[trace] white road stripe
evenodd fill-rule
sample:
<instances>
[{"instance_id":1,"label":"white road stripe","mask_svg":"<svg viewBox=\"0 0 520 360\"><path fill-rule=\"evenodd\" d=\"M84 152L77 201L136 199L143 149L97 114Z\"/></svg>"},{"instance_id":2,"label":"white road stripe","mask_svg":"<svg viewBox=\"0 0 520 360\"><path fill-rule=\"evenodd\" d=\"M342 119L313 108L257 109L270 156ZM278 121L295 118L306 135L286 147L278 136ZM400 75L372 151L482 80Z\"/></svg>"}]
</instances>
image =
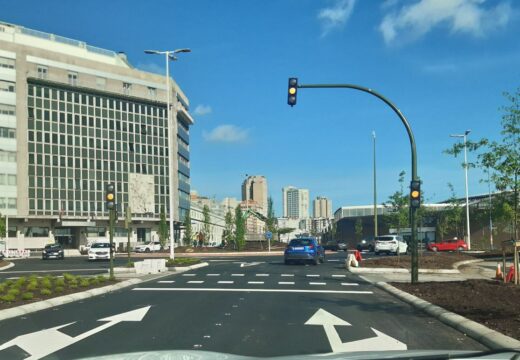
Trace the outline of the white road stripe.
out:
<instances>
[{"instance_id":1,"label":"white road stripe","mask_svg":"<svg viewBox=\"0 0 520 360\"><path fill-rule=\"evenodd\" d=\"M309 282L309 285L326 285L326 283L324 282Z\"/></svg>"},{"instance_id":2,"label":"white road stripe","mask_svg":"<svg viewBox=\"0 0 520 360\"><path fill-rule=\"evenodd\" d=\"M248 284L264 284L264 282L262 281L248 281Z\"/></svg>"},{"instance_id":3,"label":"white road stripe","mask_svg":"<svg viewBox=\"0 0 520 360\"><path fill-rule=\"evenodd\" d=\"M344 278L347 276L345 275L338 274L334 274L330 276L340 278Z\"/></svg>"},{"instance_id":4,"label":"white road stripe","mask_svg":"<svg viewBox=\"0 0 520 360\"><path fill-rule=\"evenodd\" d=\"M182 276L196 276L196 274L182 274Z\"/></svg>"},{"instance_id":5,"label":"white road stripe","mask_svg":"<svg viewBox=\"0 0 520 360\"><path fill-rule=\"evenodd\" d=\"M296 283L294 282L278 282L279 285L293 285Z\"/></svg>"},{"instance_id":6,"label":"white road stripe","mask_svg":"<svg viewBox=\"0 0 520 360\"><path fill-rule=\"evenodd\" d=\"M281 274L282 277L294 277L294 274Z\"/></svg>"},{"instance_id":7,"label":"white road stripe","mask_svg":"<svg viewBox=\"0 0 520 360\"><path fill-rule=\"evenodd\" d=\"M320 275L316 274L308 274L305 276L310 277L320 277Z\"/></svg>"},{"instance_id":8,"label":"white road stripe","mask_svg":"<svg viewBox=\"0 0 520 360\"><path fill-rule=\"evenodd\" d=\"M233 281L218 281L219 284L232 284L235 282Z\"/></svg>"},{"instance_id":9,"label":"white road stripe","mask_svg":"<svg viewBox=\"0 0 520 360\"><path fill-rule=\"evenodd\" d=\"M373 294L373 291L358 291L336 290L317 290L295 289L266 289L244 288L177 288L172 287L168 288L133 288L132 291L181 291L222 292L260 292L283 293L315 293L338 294Z\"/></svg>"},{"instance_id":10,"label":"white road stripe","mask_svg":"<svg viewBox=\"0 0 520 360\"><path fill-rule=\"evenodd\" d=\"M5 274L13 274L32 273L41 273L58 272L62 272L69 273L67 272L98 271L106 271L109 269L107 268L84 268L82 269L73 269L53 270L27 270L21 271L23 270L13 271L3 271L0 273Z\"/></svg>"},{"instance_id":11,"label":"white road stripe","mask_svg":"<svg viewBox=\"0 0 520 360\"><path fill-rule=\"evenodd\" d=\"M186 283L191 284L201 284L205 282L203 281L189 281Z\"/></svg>"},{"instance_id":12,"label":"white road stripe","mask_svg":"<svg viewBox=\"0 0 520 360\"><path fill-rule=\"evenodd\" d=\"M176 281L158 281L158 283L173 283Z\"/></svg>"},{"instance_id":13,"label":"white road stripe","mask_svg":"<svg viewBox=\"0 0 520 360\"><path fill-rule=\"evenodd\" d=\"M220 274L208 274L205 276L220 276Z\"/></svg>"},{"instance_id":14,"label":"white road stripe","mask_svg":"<svg viewBox=\"0 0 520 360\"><path fill-rule=\"evenodd\" d=\"M231 276L245 276L245 274L241 274L240 273L236 274L231 274Z\"/></svg>"},{"instance_id":15,"label":"white road stripe","mask_svg":"<svg viewBox=\"0 0 520 360\"><path fill-rule=\"evenodd\" d=\"M342 286L357 286L360 284L356 283L341 283Z\"/></svg>"},{"instance_id":16,"label":"white road stripe","mask_svg":"<svg viewBox=\"0 0 520 360\"><path fill-rule=\"evenodd\" d=\"M268 274L256 274L257 277L267 277L270 275Z\"/></svg>"},{"instance_id":17,"label":"white road stripe","mask_svg":"<svg viewBox=\"0 0 520 360\"><path fill-rule=\"evenodd\" d=\"M338 262L341 260L337 259L327 259L327 262Z\"/></svg>"}]
</instances>

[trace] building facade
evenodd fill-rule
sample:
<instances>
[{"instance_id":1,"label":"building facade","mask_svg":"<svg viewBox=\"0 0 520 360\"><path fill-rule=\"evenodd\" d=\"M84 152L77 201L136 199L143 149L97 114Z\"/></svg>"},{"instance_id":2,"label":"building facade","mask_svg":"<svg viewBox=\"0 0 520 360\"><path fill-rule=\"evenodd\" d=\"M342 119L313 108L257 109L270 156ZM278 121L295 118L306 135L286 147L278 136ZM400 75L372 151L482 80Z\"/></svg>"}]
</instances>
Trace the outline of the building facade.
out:
<instances>
[{"instance_id":1,"label":"building facade","mask_svg":"<svg viewBox=\"0 0 520 360\"><path fill-rule=\"evenodd\" d=\"M331 218L333 217L332 210L332 204L331 200L325 197L322 197L318 196L317 198L313 200L313 218Z\"/></svg>"},{"instance_id":2,"label":"building facade","mask_svg":"<svg viewBox=\"0 0 520 360\"><path fill-rule=\"evenodd\" d=\"M0 200L0 212L9 218L9 248L37 249L50 242L59 242L67 248L78 248L93 238L108 237L108 212L105 207L104 195L108 183L115 183L117 208L120 221L116 222L115 238L126 242L126 231L123 224L124 214L129 207L132 214L132 238L134 242L151 240L157 229L161 211L175 218L177 239L180 223L190 206L190 167L189 128L194 122L188 111L189 101L176 83L170 81L172 134L168 135L168 120L166 116L166 77L134 69L124 55L91 46L83 42L0 22L0 128L0 189L4 197ZM173 171L173 185L174 207L170 212L168 200L170 192L168 178L170 165ZM171 164L169 151L174 153Z\"/></svg>"},{"instance_id":3,"label":"building facade","mask_svg":"<svg viewBox=\"0 0 520 360\"><path fill-rule=\"evenodd\" d=\"M242 201L254 201L258 206L258 211L264 215L267 215L268 201L268 189L266 177L259 175L254 176L248 176L246 180L242 183Z\"/></svg>"},{"instance_id":4,"label":"building facade","mask_svg":"<svg viewBox=\"0 0 520 360\"><path fill-rule=\"evenodd\" d=\"M210 246L217 246L222 243L225 227L225 214L222 207L218 206L218 204L206 204L203 202L193 200L190 205L190 213L192 229L194 236L193 242L197 239L199 234L204 233L204 220L203 209L205 204L210 208L209 230L208 238L206 240L206 244Z\"/></svg>"},{"instance_id":5,"label":"building facade","mask_svg":"<svg viewBox=\"0 0 520 360\"><path fill-rule=\"evenodd\" d=\"M288 218L293 218L298 219L305 218L309 218L309 189L299 189L293 186L289 186L282 189L283 213L283 217Z\"/></svg>"}]
</instances>

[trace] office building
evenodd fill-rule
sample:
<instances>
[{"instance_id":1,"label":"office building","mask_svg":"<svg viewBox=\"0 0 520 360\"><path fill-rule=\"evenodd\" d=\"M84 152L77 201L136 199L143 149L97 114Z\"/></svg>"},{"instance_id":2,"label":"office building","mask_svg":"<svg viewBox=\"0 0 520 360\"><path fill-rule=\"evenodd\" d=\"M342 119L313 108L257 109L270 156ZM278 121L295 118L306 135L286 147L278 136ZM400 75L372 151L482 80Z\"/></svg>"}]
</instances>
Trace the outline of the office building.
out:
<instances>
[{"instance_id":1,"label":"office building","mask_svg":"<svg viewBox=\"0 0 520 360\"><path fill-rule=\"evenodd\" d=\"M265 177L260 175L254 176L248 176L242 185L242 201L254 201L259 206L258 211L262 213L263 215L267 215L268 199L268 190L267 181Z\"/></svg>"},{"instance_id":2,"label":"office building","mask_svg":"<svg viewBox=\"0 0 520 360\"><path fill-rule=\"evenodd\" d=\"M332 210L332 202L328 198L319 196L314 200L313 201L313 218L331 218L333 217Z\"/></svg>"},{"instance_id":3,"label":"office building","mask_svg":"<svg viewBox=\"0 0 520 360\"><path fill-rule=\"evenodd\" d=\"M297 219L309 217L309 189L299 189L293 186L289 186L282 189L283 213L283 217L288 218L293 218Z\"/></svg>"},{"instance_id":4,"label":"office building","mask_svg":"<svg viewBox=\"0 0 520 360\"><path fill-rule=\"evenodd\" d=\"M178 85L171 80L171 111L173 134L169 137L166 113L166 77L135 69L123 54L95 47L84 42L0 22L0 91L0 177L0 212L9 217L9 248L37 249L54 240L69 248L78 248L93 238L108 237L108 214L104 199L107 183L115 183L119 220L116 224L115 237L126 243L126 230L123 223L124 213L127 207L131 209L133 221L132 241L149 241L157 229L161 210L174 217L177 239L185 212L189 211L190 169L189 128L194 122L188 111L189 102ZM168 175L170 165L173 169L173 181L174 209L169 209L169 188ZM175 154L170 164L169 150Z\"/></svg>"}]
</instances>

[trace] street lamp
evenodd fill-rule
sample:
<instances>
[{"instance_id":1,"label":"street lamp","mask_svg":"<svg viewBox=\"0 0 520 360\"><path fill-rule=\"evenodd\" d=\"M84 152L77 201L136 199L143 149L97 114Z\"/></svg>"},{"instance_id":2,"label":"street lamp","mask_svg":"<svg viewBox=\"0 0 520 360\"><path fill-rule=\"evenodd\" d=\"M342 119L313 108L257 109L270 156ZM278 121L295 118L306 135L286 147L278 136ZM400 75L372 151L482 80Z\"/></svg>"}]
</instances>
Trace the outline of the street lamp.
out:
<instances>
[{"instance_id":1,"label":"street lamp","mask_svg":"<svg viewBox=\"0 0 520 360\"><path fill-rule=\"evenodd\" d=\"M469 206L468 183L468 173L467 150L467 136L472 130L466 130L464 134L451 134L450 137L457 138L463 138L464 144L464 157L465 179L465 184L466 206L466 223L467 241L466 239L468 250L472 249L471 248L470 222L469 211Z\"/></svg>"},{"instance_id":2,"label":"street lamp","mask_svg":"<svg viewBox=\"0 0 520 360\"><path fill-rule=\"evenodd\" d=\"M373 184L374 206L374 242L378 234L378 224L377 203L377 198L376 177L376 135L375 131L372 131L373 143Z\"/></svg>"},{"instance_id":3,"label":"street lamp","mask_svg":"<svg viewBox=\"0 0 520 360\"><path fill-rule=\"evenodd\" d=\"M169 177L168 183L169 187L169 199L170 217L169 222L170 244L170 258L174 260L174 218L173 216L174 212L173 189L173 166L174 158L171 151L172 133L172 127L173 129L170 113L170 83L169 64L169 60L177 61L176 53L187 53L192 51L187 48L182 48L171 51L144 50L145 54L165 55L166 69L167 104L168 139L169 169L168 175Z\"/></svg>"}]
</instances>

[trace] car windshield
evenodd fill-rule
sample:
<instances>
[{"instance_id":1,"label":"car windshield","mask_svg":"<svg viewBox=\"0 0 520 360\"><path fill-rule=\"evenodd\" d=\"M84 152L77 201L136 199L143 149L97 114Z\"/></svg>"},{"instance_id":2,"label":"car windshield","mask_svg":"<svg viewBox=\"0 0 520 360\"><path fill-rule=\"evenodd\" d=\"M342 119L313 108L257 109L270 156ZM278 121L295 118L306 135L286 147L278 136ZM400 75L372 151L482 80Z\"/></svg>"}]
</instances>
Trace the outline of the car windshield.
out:
<instances>
[{"instance_id":1,"label":"car windshield","mask_svg":"<svg viewBox=\"0 0 520 360\"><path fill-rule=\"evenodd\" d=\"M174 350L195 352L195 357L248 356L254 358L342 357L346 352L381 351L373 358L416 358L416 351L435 350L452 359L454 352L520 346L520 219L520 0L0 0L0 345L0 359L74 359L122 354Z\"/></svg>"}]
</instances>

